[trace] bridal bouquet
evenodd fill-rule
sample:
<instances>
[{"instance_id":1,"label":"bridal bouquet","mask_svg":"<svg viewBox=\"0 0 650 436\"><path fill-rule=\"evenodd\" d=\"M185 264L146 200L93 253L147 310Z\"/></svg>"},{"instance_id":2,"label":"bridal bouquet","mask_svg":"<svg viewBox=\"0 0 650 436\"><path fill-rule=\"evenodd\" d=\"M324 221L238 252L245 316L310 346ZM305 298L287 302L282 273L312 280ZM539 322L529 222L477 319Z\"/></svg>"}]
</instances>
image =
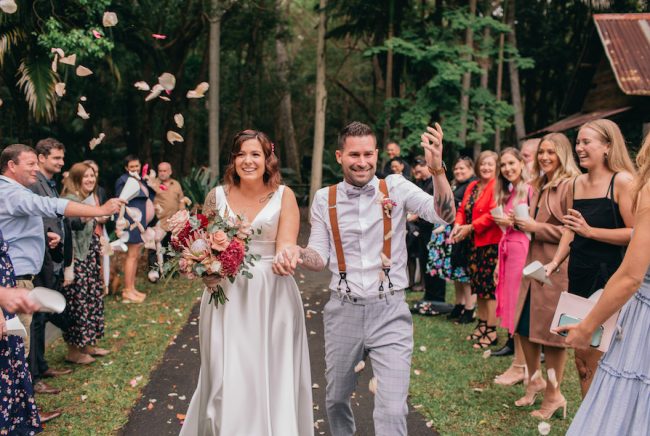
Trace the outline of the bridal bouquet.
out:
<instances>
[{"instance_id":1,"label":"bridal bouquet","mask_svg":"<svg viewBox=\"0 0 650 436\"><path fill-rule=\"evenodd\" d=\"M250 239L253 233L250 223L240 218L232 218L226 209L223 217L217 214L210 218L201 214L191 214L185 210L181 210L172 216L168 221L171 234L170 244L166 254L171 258L165 263L164 270L166 275L177 271L189 279L211 275L217 276L220 283L225 279L234 282L236 276L240 273L247 278L252 278L252 274L248 270L259 257L248 253ZM211 293L210 302L214 301L215 305L224 304L227 298L221 284L217 284L215 288L210 288Z\"/></svg>"}]
</instances>

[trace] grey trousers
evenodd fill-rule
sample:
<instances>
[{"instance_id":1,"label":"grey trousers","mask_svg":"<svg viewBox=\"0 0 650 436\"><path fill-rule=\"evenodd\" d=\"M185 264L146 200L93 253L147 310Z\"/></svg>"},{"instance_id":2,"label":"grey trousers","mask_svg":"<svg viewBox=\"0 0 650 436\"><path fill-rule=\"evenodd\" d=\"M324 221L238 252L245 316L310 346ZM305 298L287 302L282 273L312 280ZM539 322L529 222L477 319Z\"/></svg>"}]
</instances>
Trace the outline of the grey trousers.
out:
<instances>
[{"instance_id":1,"label":"grey trousers","mask_svg":"<svg viewBox=\"0 0 650 436\"><path fill-rule=\"evenodd\" d=\"M393 296L387 292L384 299L373 297L350 300L343 298L336 292L332 292L330 301L325 305L324 314L326 365L326 406L330 429L333 436L352 436L356 430L351 404L351 395L357 386L357 375L353 368L367 356L370 358L377 387L373 416L376 436L396 436L407 435L406 419L408 412L407 400L413 344L413 332L412 319L403 291L396 291Z\"/></svg>"}]
</instances>

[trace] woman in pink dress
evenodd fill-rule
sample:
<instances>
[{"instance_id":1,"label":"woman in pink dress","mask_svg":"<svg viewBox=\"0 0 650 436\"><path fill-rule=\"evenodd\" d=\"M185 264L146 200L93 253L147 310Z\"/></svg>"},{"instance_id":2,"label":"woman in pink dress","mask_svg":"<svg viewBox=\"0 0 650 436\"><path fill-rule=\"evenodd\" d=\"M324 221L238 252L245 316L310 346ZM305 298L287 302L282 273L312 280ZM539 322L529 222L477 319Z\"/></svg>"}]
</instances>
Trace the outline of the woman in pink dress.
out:
<instances>
[{"instance_id":1,"label":"woman in pink dress","mask_svg":"<svg viewBox=\"0 0 650 436\"><path fill-rule=\"evenodd\" d=\"M518 149L512 148L507 148L500 153L498 169L499 168L495 189L496 206L501 208L501 213L495 213L495 221L504 230L503 235L499 243L498 258L498 265L496 271L496 314L500 319L501 327L506 328L509 334L509 339L505 346L491 355L501 357L515 354L513 362L508 370L494 379L496 384L511 385L523 381L525 377L525 360L518 337L514 335L515 330L514 319L520 285L529 247L530 235L516 228L514 221L516 214L528 216L528 206L531 193L525 162Z\"/></svg>"}]
</instances>

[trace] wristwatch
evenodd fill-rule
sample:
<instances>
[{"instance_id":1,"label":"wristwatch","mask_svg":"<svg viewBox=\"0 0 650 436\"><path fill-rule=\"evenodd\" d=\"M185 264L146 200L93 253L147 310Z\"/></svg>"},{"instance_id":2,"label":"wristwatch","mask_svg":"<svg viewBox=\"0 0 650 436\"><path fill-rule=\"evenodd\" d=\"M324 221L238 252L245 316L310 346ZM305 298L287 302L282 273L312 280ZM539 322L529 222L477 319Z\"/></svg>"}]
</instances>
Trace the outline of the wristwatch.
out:
<instances>
[{"instance_id":1,"label":"wristwatch","mask_svg":"<svg viewBox=\"0 0 650 436\"><path fill-rule=\"evenodd\" d=\"M440 168L436 169L429 167L429 170L433 176L436 176L447 173L446 172L446 168L447 169L445 164L443 160L442 162L442 166Z\"/></svg>"}]
</instances>

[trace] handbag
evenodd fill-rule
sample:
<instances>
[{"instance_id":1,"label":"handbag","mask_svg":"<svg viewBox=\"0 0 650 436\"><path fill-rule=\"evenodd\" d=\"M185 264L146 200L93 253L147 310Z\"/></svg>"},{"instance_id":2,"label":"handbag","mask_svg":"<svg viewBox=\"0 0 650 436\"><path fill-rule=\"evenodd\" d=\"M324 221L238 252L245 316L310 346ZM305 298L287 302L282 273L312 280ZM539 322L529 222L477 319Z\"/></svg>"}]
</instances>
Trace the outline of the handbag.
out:
<instances>
[{"instance_id":1,"label":"handbag","mask_svg":"<svg viewBox=\"0 0 650 436\"><path fill-rule=\"evenodd\" d=\"M593 309L603 291L599 290L589 299L573 294L566 292L562 292L551 324L551 333L556 334L553 329L561 325L573 324L582 321L589 313ZM615 313L600 326L596 330L592 339L592 347L600 351L605 352L609 349L610 344L614 335L617 331L617 322L620 312L620 310Z\"/></svg>"}]
</instances>

